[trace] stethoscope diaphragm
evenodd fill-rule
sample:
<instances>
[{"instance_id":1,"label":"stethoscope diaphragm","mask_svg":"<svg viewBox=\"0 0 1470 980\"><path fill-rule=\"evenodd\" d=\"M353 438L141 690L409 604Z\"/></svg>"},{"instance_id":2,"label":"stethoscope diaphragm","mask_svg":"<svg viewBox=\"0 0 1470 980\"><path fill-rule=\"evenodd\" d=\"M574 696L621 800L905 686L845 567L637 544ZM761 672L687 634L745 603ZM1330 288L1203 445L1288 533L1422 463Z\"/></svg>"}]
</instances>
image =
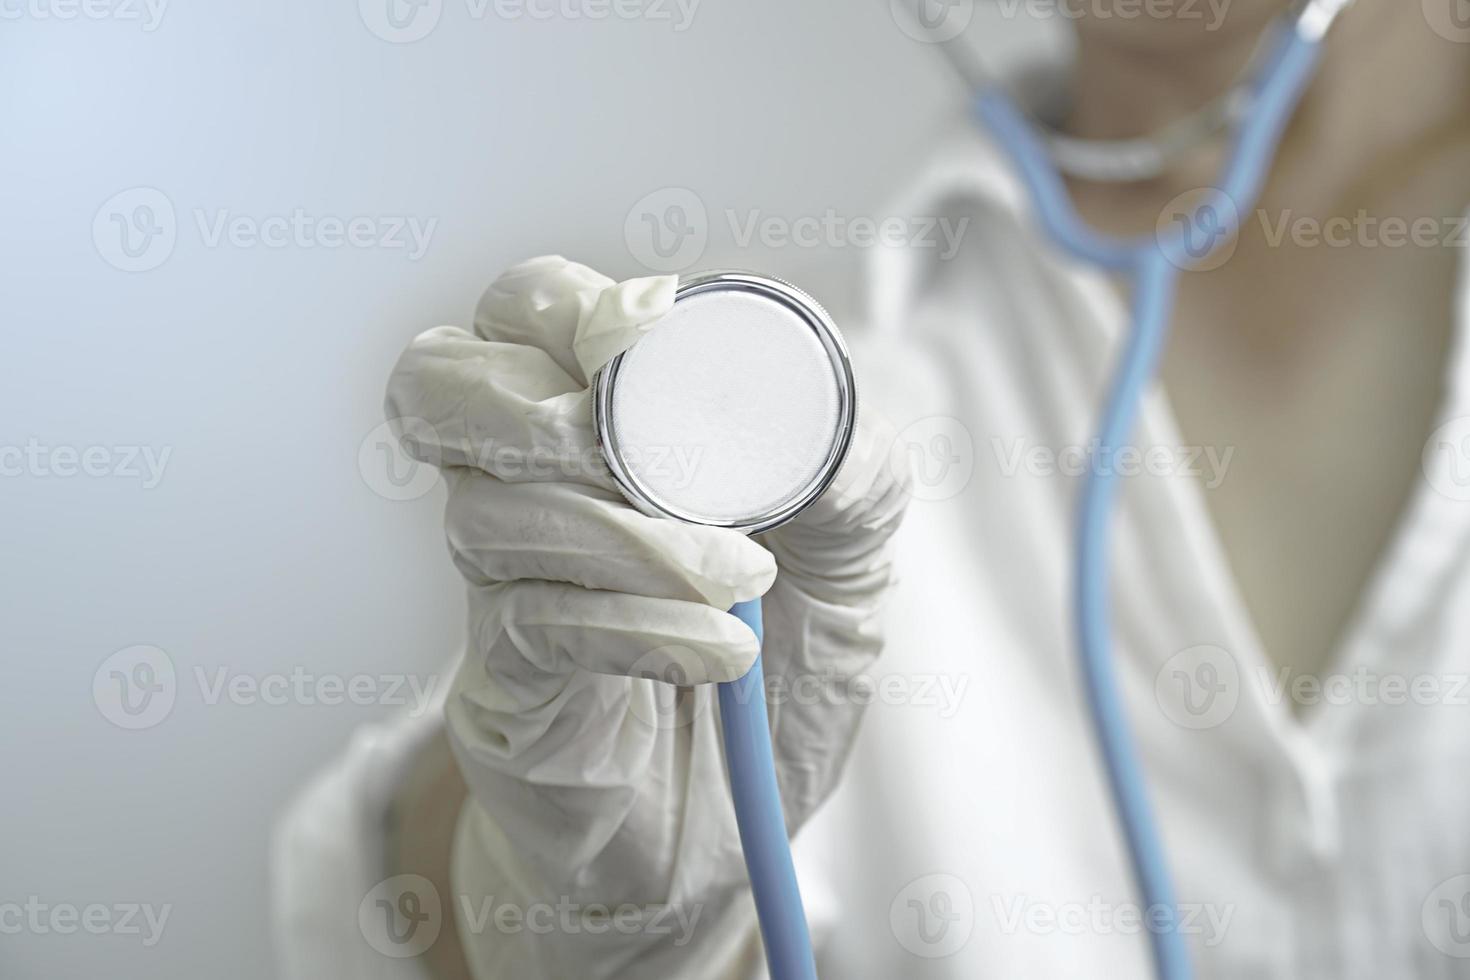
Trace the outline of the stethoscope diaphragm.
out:
<instances>
[{"instance_id":1,"label":"stethoscope diaphragm","mask_svg":"<svg viewBox=\"0 0 1470 980\"><path fill-rule=\"evenodd\" d=\"M620 490L643 512L755 534L784 523L820 497L840 469L852 437L857 402L847 350L826 311L805 293L780 280L745 272L715 272L687 278L680 283L672 309L644 337L601 369L593 383L594 424L601 451Z\"/></svg>"}]
</instances>

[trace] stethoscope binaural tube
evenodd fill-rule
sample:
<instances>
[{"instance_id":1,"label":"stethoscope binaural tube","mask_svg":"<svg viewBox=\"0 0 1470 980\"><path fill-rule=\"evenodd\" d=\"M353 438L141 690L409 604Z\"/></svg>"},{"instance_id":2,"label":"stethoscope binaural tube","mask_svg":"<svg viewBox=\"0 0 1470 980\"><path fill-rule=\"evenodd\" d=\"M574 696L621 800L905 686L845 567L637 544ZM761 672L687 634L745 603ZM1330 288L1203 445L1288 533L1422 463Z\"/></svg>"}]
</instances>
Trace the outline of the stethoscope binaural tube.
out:
<instances>
[{"instance_id":1,"label":"stethoscope binaural tube","mask_svg":"<svg viewBox=\"0 0 1470 980\"><path fill-rule=\"evenodd\" d=\"M1101 411L1095 458L1109 458L1133 431L1143 392L1154 376L1167 333L1179 270L1203 258L1190 252L1186 234L1203 216L1197 208L1187 220L1151 236L1126 239L1101 234L1084 223L1071 203L1061 175L1032 124L1000 89L991 88L978 95L972 109L1011 159L1031 197L1040 222L1057 245L1076 258L1132 278L1131 324ZM1193 972L1179 927L1177 902L1166 858L1114 675L1108 597L1108 519L1118 492L1116 475L1110 467L1089 466L1081 489L1074 556L1074 625L1086 699L1144 909L1163 911L1163 922L1151 918L1149 935L1156 974L1163 980L1187 980ZM1241 216L1254 206L1287 122L1312 78L1323 34L1344 4L1341 0L1308 3L1274 31L1258 75L1249 88L1247 108L1212 199L1224 203L1224 223L1216 226L1215 246L1235 236Z\"/></svg>"},{"instance_id":2,"label":"stethoscope binaural tube","mask_svg":"<svg viewBox=\"0 0 1470 980\"><path fill-rule=\"evenodd\" d=\"M845 345L826 312L806 294L779 280L744 272L719 272L681 280L672 310L637 344L608 363L593 381L593 414L599 445L618 488L635 507L648 514L753 534L770 530L794 518L826 491L848 453L856 417L855 385ZM774 761L765 693L762 656L741 679L716 685L724 749L736 820L772 980L816 980L815 960L790 847ZM690 449L696 467L676 481L651 461ZM761 599L737 603L730 611L764 641Z\"/></svg>"}]
</instances>

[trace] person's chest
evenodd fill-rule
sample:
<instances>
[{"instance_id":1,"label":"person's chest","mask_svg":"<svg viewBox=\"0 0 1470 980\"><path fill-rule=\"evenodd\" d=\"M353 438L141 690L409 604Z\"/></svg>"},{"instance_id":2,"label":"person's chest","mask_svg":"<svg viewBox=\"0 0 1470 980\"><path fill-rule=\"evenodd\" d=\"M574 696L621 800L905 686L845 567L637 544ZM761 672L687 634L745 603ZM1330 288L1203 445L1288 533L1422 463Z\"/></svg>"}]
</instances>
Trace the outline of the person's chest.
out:
<instances>
[{"instance_id":1,"label":"person's chest","mask_svg":"<svg viewBox=\"0 0 1470 980\"><path fill-rule=\"evenodd\" d=\"M1457 251L1428 245L1330 247L1298 228L1308 218L1281 218L1275 244L1252 227L1225 267L1184 278L1163 374L1172 413L1185 442L1213 446L1230 457L1228 469L1203 497L1249 613L1272 663L1302 675L1332 670L1340 642L1413 497L1426 490L1421 455L1443 405L1450 338L1454 328Z\"/></svg>"},{"instance_id":2,"label":"person's chest","mask_svg":"<svg viewBox=\"0 0 1470 980\"><path fill-rule=\"evenodd\" d=\"M930 292L899 352L884 354L883 408L911 439L918 493L901 536L901 586L880 671L896 679L871 708L844 787L817 829L853 926L852 947L869 961L919 966L917 975L1146 975L1146 946L1074 670L1070 622L1072 508L1109 344L1096 284L1079 287L1023 273L1002 268L979 271L1008 283L1009 299L977 308L968 290ZM1470 796L1455 777L1470 745L1470 694L1456 681L1470 674L1470 601L1464 516L1445 499L1415 511L1394 563L1364 602L1359 627L1344 641L1341 673L1316 690L1282 673L1266 655L1207 510L1200 484L1229 475L1228 464L1179 436L1163 399L1154 396L1147 407L1130 459L1114 533L1118 671L1192 929L1190 940L1203 976L1352 977L1451 975L1470 945L1470 837L1452 829L1470 822ZM842 857L882 840L872 863Z\"/></svg>"}]
</instances>

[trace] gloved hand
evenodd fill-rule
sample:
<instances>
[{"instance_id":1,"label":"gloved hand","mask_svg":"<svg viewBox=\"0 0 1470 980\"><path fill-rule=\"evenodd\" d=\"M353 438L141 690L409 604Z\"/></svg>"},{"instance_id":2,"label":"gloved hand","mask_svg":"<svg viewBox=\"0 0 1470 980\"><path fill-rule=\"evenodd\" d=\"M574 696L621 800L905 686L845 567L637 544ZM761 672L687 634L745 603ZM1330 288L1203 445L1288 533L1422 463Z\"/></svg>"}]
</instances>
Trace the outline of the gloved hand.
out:
<instances>
[{"instance_id":1,"label":"gloved hand","mask_svg":"<svg viewBox=\"0 0 1470 980\"><path fill-rule=\"evenodd\" d=\"M743 675L758 653L755 637L726 610L736 602L765 595L765 672L777 696L769 711L788 828L794 832L836 785L862 710L843 685L868 667L881 649L877 613L891 582L889 543L907 497L887 454L893 438L861 415L849 457L827 494L792 523L760 537L644 516L621 499L595 448L588 384L595 371L653 327L674 301L674 276L615 282L561 257L541 257L512 267L487 290L476 312L474 333L442 326L419 335L402 356L389 383L385 409L411 454L441 467L449 487L446 533L454 562L469 583L468 652L446 708L450 738L472 799L461 819L454 856L455 910L476 977L728 977L750 968L753 918L723 766L713 685ZM517 931L496 924L495 909L516 905L526 921Z\"/></svg>"}]
</instances>

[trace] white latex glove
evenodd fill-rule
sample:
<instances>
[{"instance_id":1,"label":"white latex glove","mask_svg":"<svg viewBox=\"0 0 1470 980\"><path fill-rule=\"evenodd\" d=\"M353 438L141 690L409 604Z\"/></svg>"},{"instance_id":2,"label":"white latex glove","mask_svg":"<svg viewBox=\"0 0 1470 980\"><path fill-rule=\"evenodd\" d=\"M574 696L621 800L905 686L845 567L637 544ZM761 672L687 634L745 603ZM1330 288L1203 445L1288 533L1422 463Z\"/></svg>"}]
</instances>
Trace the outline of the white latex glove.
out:
<instances>
[{"instance_id":1,"label":"white latex glove","mask_svg":"<svg viewBox=\"0 0 1470 980\"><path fill-rule=\"evenodd\" d=\"M881 646L876 614L892 581L888 544L907 498L887 455L892 440L861 415L848 459L827 494L795 521L759 538L642 515L622 499L603 466L594 441L588 383L595 371L650 330L673 303L674 276L615 282L559 257L541 257L511 268L487 290L476 313L475 332L438 327L414 339L389 380L386 408L413 454L442 468L448 481L447 536L454 561L469 583L469 651L446 708L450 737L471 796L455 843L453 904L476 977L729 977L751 970L753 920L720 748L717 706L712 685L678 686L644 678L723 682L743 675L759 652L752 632L725 611L735 603L765 594L765 672L780 696L769 711L788 828L794 832L836 785L862 711L841 685L870 666ZM513 905L529 916L520 929L477 920L489 908Z\"/></svg>"}]
</instances>

